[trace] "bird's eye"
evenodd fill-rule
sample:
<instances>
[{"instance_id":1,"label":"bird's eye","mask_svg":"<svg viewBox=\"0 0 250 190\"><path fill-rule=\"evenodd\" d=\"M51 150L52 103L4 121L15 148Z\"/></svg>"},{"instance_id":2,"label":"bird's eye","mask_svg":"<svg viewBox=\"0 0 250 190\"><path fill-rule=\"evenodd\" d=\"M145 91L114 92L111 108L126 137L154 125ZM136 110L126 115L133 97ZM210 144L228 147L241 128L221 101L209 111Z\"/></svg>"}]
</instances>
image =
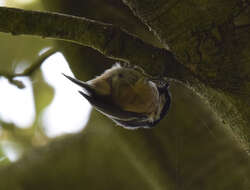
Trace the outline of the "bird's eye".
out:
<instances>
[{"instance_id":1,"label":"bird's eye","mask_svg":"<svg viewBox=\"0 0 250 190\"><path fill-rule=\"evenodd\" d=\"M121 73L119 73L118 76L119 78L123 78L125 76Z\"/></svg>"}]
</instances>

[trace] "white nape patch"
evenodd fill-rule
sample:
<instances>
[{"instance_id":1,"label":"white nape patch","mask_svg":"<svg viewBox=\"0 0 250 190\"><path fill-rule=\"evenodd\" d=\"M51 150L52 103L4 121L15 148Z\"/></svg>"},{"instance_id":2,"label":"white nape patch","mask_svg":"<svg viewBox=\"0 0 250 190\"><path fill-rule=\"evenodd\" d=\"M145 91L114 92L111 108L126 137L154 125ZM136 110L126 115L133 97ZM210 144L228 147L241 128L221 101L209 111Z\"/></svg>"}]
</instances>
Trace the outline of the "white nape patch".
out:
<instances>
[{"instance_id":1,"label":"white nape patch","mask_svg":"<svg viewBox=\"0 0 250 190\"><path fill-rule=\"evenodd\" d=\"M42 118L42 123L46 134L50 137L55 137L63 134L70 133L75 133L81 131L87 123L90 113L92 107L87 100L82 97L78 92L79 88L61 74L64 73L72 77L74 77L63 54L59 53L56 53L46 59L42 66L42 70L44 78L50 85L54 87L55 91L54 98L52 102L44 111Z\"/></svg>"},{"instance_id":2,"label":"white nape patch","mask_svg":"<svg viewBox=\"0 0 250 190\"><path fill-rule=\"evenodd\" d=\"M22 128L26 128L32 125L34 121L35 117L35 109L33 93L32 85L30 79L27 77L15 77L15 79L19 80L23 83L25 87L24 89L20 89L15 86L16 85L10 84L8 80L3 77L0 77L0 87L1 91L0 96L0 119L4 121L9 123L13 123L18 127Z\"/></svg>"},{"instance_id":3,"label":"white nape patch","mask_svg":"<svg viewBox=\"0 0 250 190\"><path fill-rule=\"evenodd\" d=\"M117 62L110 68L115 68L113 69L118 68L122 68L121 64L118 62Z\"/></svg>"}]
</instances>

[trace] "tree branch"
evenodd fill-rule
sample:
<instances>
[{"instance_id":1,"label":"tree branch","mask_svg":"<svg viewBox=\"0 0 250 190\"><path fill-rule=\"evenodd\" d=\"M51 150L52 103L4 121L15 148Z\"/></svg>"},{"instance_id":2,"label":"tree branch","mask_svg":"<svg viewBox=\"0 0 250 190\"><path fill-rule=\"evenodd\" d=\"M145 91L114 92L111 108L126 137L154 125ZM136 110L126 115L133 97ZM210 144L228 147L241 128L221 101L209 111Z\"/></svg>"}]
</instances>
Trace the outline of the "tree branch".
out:
<instances>
[{"instance_id":1,"label":"tree branch","mask_svg":"<svg viewBox=\"0 0 250 190\"><path fill-rule=\"evenodd\" d=\"M50 56L56 52L56 50L54 49L49 49L38 58L31 66L26 69L21 73L12 73L1 71L0 72L0 76L3 76L8 79L10 83L11 83L19 88L24 88L24 86L22 82L15 79L14 79L15 77L30 76L38 69L39 69L41 65L44 61L46 59Z\"/></svg>"},{"instance_id":2,"label":"tree branch","mask_svg":"<svg viewBox=\"0 0 250 190\"><path fill-rule=\"evenodd\" d=\"M93 48L110 58L115 59L137 65L143 68L148 75L155 76L165 76L183 81L187 78L186 75L191 76L191 74L184 66L177 62L173 54L165 49L160 49L147 44L138 38L115 26L84 18L56 13L43 12L23 10L14 8L0 7L0 32L10 33L14 35L18 35L23 34L39 36L46 38L50 38L68 41Z\"/></svg>"}]
</instances>

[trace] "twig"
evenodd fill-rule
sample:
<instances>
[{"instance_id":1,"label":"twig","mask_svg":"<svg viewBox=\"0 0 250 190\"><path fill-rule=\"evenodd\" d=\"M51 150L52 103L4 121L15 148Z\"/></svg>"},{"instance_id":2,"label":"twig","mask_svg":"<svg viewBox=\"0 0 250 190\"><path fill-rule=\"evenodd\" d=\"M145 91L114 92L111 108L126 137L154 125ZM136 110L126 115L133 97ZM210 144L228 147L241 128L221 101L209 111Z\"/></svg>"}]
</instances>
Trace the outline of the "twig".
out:
<instances>
[{"instance_id":1,"label":"twig","mask_svg":"<svg viewBox=\"0 0 250 190\"><path fill-rule=\"evenodd\" d=\"M15 85L19 88L24 88L23 84L21 82L14 79L15 77L26 76L31 76L41 65L44 61L46 59L50 56L56 52L56 50L54 49L49 49L39 57L38 58L31 66L26 69L21 73L10 73L2 71L0 71L0 76L3 76L9 80L9 82L10 82Z\"/></svg>"}]
</instances>

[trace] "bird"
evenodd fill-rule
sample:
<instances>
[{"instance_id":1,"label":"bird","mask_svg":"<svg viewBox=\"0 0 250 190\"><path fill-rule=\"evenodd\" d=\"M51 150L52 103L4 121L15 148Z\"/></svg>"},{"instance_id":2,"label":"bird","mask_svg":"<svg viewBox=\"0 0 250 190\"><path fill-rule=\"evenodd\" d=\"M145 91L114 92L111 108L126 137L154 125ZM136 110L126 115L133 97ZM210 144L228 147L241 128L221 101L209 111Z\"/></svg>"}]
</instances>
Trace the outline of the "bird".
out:
<instances>
[{"instance_id":1,"label":"bird","mask_svg":"<svg viewBox=\"0 0 250 190\"><path fill-rule=\"evenodd\" d=\"M144 74L141 70L132 67L124 66L117 62L116 64L99 76L98 76L93 79L86 82L76 79L62 73L65 77L83 89L79 93L98 111L105 115L112 120L118 125L128 129L149 128L153 127L162 120L169 110L171 102L171 96L168 89L169 83L159 84Z\"/></svg>"}]
</instances>

